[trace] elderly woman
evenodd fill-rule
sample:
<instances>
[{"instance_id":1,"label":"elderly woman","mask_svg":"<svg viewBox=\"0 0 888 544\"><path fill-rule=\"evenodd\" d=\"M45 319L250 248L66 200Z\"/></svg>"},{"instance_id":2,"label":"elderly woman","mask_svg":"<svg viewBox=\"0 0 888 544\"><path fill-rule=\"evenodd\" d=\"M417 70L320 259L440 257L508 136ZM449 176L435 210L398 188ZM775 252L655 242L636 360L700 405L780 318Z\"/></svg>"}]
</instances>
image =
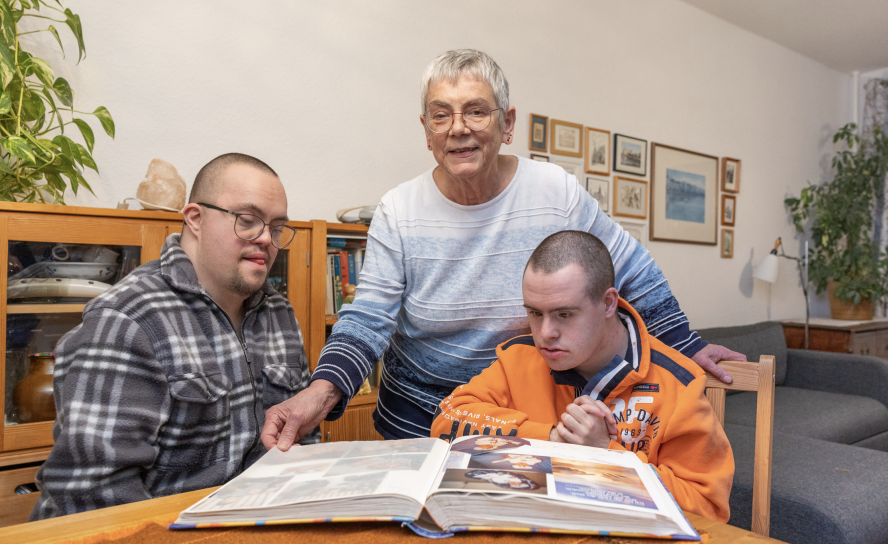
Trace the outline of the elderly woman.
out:
<instances>
[{"instance_id":1,"label":"elderly woman","mask_svg":"<svg viewBox=\"0 0 888 544\"><path fill-rule=\"evenodd\" d=\"M262 437L265 446L285 449L324 419L338 418L376 362L383 359L382 378L374 420L376 429L386 439L428 437L435 410L443 398L491 364L498 344L530 330L522 302L521 279L527 259L537 245L550 234L567 229L591 232L606 244L613 258L619 294L633 305L656 337L730 380L713 362L723 358L745 358L718 346L706 345L690 327L659 269L644 248L605 215L576 179L557 166L499 153L501 145L512 143L517 110L509 104L508 82L497 64L487 54L472 50L456 50L442 54L429 65L422 79L421 99L426 142L439 166L386 193L378 207L369 230L367 251L354 303L343 307L307 390L268 411Z\"/></svg>"}]
</instances>

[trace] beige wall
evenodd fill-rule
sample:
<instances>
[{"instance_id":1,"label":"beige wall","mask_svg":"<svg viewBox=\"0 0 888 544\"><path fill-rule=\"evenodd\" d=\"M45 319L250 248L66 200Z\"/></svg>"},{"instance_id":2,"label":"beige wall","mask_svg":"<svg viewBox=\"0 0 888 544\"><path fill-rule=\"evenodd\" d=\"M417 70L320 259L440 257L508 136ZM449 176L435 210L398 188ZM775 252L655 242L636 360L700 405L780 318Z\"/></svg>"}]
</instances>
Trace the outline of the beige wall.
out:
<instances>
[{"instance_id":1,"label":"beige wall","mask_svg":"<svg viewBox=\"0 0 888 544\"><path fill-rule=\"evenodd\" d=\"M647 244L696 327L736 324L803 315L804 307L792 263L783 262L780 280L772 289L751 278L751 266L765 255L775 237L782 236L791 252L799 247L781 201L787 194L824 179L831 132L851 118L850 78L676 0L613 1L389 1L287 2L179 1L125 2L71 1L68 5L82 17L89 57L74 68L74 44L67 40L68 60L51 61L75 88L77 107L90 111L99 104L109 107L118 125L116 141L97 135L96 156L103 178L93 183L98 197L80 196L76 202L107 207L133 194L154 156L172 162L189 183L201 165L220 153L237 150L266 159L281 175L288 189L290 217L333 219L336 209L376 202L387 190L433 166L418 120L418 82L424 66L439 53L457 47L477 47L493 55L508 75L519 120L516 142L503 151L527 156L527 118L532 112L705 153L743 159L741 189L738 199L735 258L721 259L717 248L665 243Z\"/></svg>"}]
</instances>

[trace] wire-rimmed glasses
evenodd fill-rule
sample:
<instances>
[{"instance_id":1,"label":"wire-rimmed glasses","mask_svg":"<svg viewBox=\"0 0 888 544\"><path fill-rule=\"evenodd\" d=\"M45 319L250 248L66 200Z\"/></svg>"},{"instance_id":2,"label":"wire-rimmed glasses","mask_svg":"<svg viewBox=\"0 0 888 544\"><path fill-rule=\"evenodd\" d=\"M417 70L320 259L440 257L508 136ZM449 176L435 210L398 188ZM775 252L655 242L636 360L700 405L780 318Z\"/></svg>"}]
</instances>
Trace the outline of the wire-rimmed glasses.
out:
<instances>
[{"instance_id":1,"label":"wire-rimmed glasses","mask_svg":"<svg viewBox=\"0 0 888 544\"><path fill-rule=\"evenodd\" d=\"M295 237L296 231L293 227L282 225L273 226L266 223L259 217L255 215L243 213L235 213L217 206L206 203L198 202L198 205L223 212L235 216L234 229L235 234L241 239L250 241L259 238L267 225L271 236L271 242L273 246L279 249L283 249L287 247Z\"/></svg>"},{"instance_id":2,"label":"wire-rimmed glasses","mask_svg":"<svg viewBox=\"0 0 888 544\"><path fill-rule=\"evenodd\" d=\"M451 112L441 109L427 111L424 115L426 127L433 133L446 133L451 129L455 115L462 115L465 126L472 131L480 131L486 129L489 125L493 112L499 111L502 108L490 109L478 106L474 106L463 112Z\"/></svg>"}]
</instances>

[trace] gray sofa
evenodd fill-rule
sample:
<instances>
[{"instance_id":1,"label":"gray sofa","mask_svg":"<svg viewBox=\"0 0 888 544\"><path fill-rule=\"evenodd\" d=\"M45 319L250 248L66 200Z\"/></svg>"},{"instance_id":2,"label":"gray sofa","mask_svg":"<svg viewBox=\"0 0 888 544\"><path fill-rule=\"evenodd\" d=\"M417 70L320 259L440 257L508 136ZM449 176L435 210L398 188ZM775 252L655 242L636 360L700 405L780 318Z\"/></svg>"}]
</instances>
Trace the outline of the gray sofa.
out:
<instances>
[{"instance_id":1,"label":"gray sofa","mask_svg":"<svg viewBox=\"0 0 888 544\"><path fill-rule=\"evenodd\" d=\"M770 537L793 543L888 543L888 360L872 357L803 350L787 349L781 325L772 321L753 325L699 330L700 335L706 340L746 354L749 360L758 360L760 355L775 355L776 375ZM730 524L748 529L751 525L751 513L756 393L730 392L726 398L725 430L734 451L736 469L730 501L731 515Z\"/></svg>"}]
</instances>

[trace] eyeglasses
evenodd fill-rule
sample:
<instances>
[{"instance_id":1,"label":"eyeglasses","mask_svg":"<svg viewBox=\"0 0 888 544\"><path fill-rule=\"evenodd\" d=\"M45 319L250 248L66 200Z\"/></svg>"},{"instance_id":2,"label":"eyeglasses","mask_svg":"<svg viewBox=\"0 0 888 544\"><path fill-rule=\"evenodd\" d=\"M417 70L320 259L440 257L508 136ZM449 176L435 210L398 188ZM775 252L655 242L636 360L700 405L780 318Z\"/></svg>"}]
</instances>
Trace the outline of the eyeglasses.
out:
<instances>
[{"instance_id":1,"label":"eyeglasses","mask_svg":"<svg viewBox=\"0 0 888 544\"><path fill-rule=\"evenodd\" d=\"M482 107L473 107L464 112L449 112L445 110L438 110L427 112L424 115L427 128L432 132L437 134L448 132L452 126L455 115L462 115L465 126L472 131L480 131L486 129L489 125L493 112L501 110L498 108L490 110Z\"/></svg>"},{"instance_id":2,"label":"eyeglasses","mask_svg":"<svg viewBox=\"0 0 888 544\"><path fill-rule=\"evenodd\" d=\"M279 249L284 249L291 243L295 236L296 230L292 227L285 225L281 225L273 226L266 223L257 216L250 214L235 213L214 205L199 202L198 205L223 212L235 216L234 230L236 235L243 240L254 240L261 236L267 225L271 236L271 242L273 246Z\"/></svg>"}]
</instances>

